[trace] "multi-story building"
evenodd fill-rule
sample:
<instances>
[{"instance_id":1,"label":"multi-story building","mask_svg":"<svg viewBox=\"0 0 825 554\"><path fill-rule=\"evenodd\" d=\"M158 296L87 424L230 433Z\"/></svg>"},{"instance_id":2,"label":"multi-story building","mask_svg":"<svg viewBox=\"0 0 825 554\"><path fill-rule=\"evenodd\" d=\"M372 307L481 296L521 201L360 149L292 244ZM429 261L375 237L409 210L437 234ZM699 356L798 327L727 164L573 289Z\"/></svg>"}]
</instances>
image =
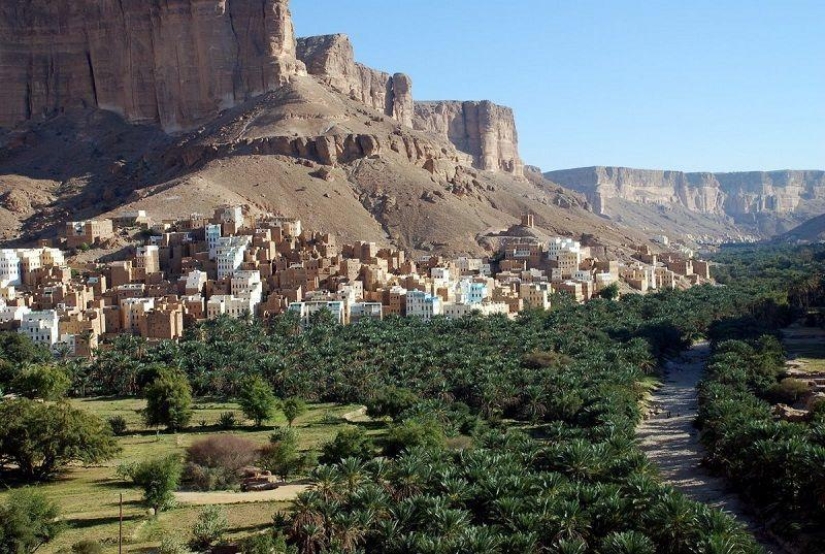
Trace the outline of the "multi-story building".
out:
<instances>
[{"instance_id":1,"label":"multi-story building","mask_svg":"<svg viewBox=\"0 0 825 554\"><path fill-rule=\"evenodd\" d=\"M142 269L145 276L160 272L160 264L159 247L156 245L145 245L137 248L136 255L136 268Z\"/></svg>"},{"instance_id":2,"label":"multi-story building","mask_svg":"<svg viewBox=\"0 0 825 554\"><path fill-rule=\"evenodd\" d=\"M26 336L36 344L50 348L58 342L59 336L59 318L56 310L46 310L42 311L33 311L26 314L22 318L18 332Z\"/></svg>"},{"instance_id":3,"label":"multi-story building","mask_svg":"<svg viewBox=\"0 0 825 554\"><path fill-rule=\"evenodd\" d=\"M113 222L107 218L102 220L94 220L70 222L66 223L66 239L68 248L78 248L84 245L91 246L107 239L113 236Z\"/></svg>"},{"instance_id":4,"label":"multi-story building","mask_svg":"<svg viewBox=\"0 0 825 554\"><path fill-rule=\"evenodd\" d=\"M419 317L425 320L428 320L443 313L443 304L441 298L428 293L416 290L409 290L406 295L406 316Z\"/></svg>"},{"instance_id":5,"label":"multi-story building","mask_svg":"<svg viewBox=\"0 0 825 554\"><path fill-rule=\"evenodd\" d=\"M302 302L294 302L289 305L288 311L298 314L303 325L311 323L313 315L320 312L325 311L330 313L334 321L341 325L346 324L347 309L345 301L339 300L311 300Z\"/></svg>"},{"instance_id":6,"label":"multi-story building","mask_svg":"<svg viewBox=\"0 0 825 554\"><path fill-rule=\"evenodd\" d=\"M18 285L22 284L21 275L21 260L16 251L9 249L0 250L0 285L4 287L11 285Z\"/></svg>"}]
</instances>

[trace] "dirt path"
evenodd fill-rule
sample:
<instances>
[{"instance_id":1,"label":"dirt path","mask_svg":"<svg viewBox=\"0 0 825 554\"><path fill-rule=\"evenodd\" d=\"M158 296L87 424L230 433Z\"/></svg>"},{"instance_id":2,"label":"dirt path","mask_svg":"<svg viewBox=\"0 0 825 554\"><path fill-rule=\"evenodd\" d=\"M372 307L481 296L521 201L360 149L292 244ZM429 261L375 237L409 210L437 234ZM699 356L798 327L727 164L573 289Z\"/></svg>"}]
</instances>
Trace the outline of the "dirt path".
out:
<instances>
[{"instance_id":1,"label":"dirt path","mask_svg":"<svg viewBox=\"0 0 825 554\"><path fill-rule=\"evenodd\" d=\"M308 489L308 485L299 484L295 485L285 485L273 490L256 492L175 492L175 498L179 504L193 505L234 504L246 503L280 501L291 501L300 493Z\"/></svg>"},{"instance_id":2,"label":"dirt path","mask_svg":"<svg viewBox=\"0 0 825 554\"><path fill-rule=\"evenodd\" d=\"M710 351L708 343L697 343L676 360L666 363L664 385L653 393L652 404L659 410L640 425L637 431L637 438L642 449L659 468L665 481L692 499L721 509L729 513L754 535L769 554L781 554L786 551L766 537L763 528L750 516L736 494L728 489L724 480L709 474L700 465L703 455L698 435L692 424L697 414L696 386L701 379L702 371Z\"/></svg>"}]
</instances>

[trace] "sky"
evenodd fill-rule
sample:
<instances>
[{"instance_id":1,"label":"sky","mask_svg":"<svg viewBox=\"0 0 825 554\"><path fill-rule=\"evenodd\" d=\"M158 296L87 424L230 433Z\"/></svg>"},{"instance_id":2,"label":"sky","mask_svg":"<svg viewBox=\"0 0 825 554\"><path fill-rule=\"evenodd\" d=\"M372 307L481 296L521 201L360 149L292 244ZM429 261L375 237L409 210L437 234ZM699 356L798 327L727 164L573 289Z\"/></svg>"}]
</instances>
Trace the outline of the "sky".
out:
<instances>
[{"instance_id":1,"label":"sky","mask_svg":"<svg viewBox=\"0 0 825 554\"><path fill-rule=\"evenodd\" d=\"M352 38L357 60L374 68L411 75L416 100L491 100L515 109L522 158L546 170L603 165L695 171L734 171L788 169L825 169L825 0L292 0L291 6L298 36L344 33Z\"/></svg>"}]
</instances>

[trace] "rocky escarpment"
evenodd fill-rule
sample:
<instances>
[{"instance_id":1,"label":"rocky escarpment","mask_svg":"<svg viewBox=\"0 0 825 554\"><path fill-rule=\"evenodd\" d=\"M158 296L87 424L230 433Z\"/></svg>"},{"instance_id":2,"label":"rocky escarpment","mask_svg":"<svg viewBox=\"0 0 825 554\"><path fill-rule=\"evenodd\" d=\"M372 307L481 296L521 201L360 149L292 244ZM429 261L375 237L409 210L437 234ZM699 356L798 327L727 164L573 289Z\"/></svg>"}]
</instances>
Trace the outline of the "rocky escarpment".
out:
<instances>
[{"instance_id":1,"label":"rocky escarpment","mask_svg":"<svg viewBox=\"0 0 825 554\"><path fill-rule=\"evenodd\" d=\"M803 215L825 211L825 171L789 171L725 173L686 173L675 171L645 170L610 167L591 167L549 172L544 175L554 182L585 194L597 213L611 215L611 199L622 199L642 204L679 205L691 211L713 215L731 216L738 221L750 222L761 216Z\"/></svg>"},{"instance_id":2,"label":"rocky escarpment","mask_svg":"<svg viewBox=\"0 0 825 554\"><path fill-rule=\"evenodd\" d=\"M518 152L518 138L513 111L509 108L500 106L488 101L475 102L440 101L436 102L416 102L414 127L418 130L434 133L445 137L459 150L473 156L474 166L480 169L496 172L505 172L519 177L523 176L524 168Z\"/></svg>"},{"instance_id":3,"label":"rocky escarpment","mask_svg":"<svg viewBox=\"0 0 825 554\"><path fill-rule=\"evenodd\" d=\"M124 2L120 0L4 0L0 5L0 114L0 127L12 125L75 107L96 107L117 112L130 122L159 123L166 131L186 130L225 109L280 86L304 69L296 57L294 33L287 0L145 0Z\"/></svg>"},{"instance_id":4,"label":"rocky escarpment","mask_svg":"<svg viewBox=\"0 0 825 554\"><path fill-rule=\"evenodd\" d=\"M349 38L342 34L299 38L297 44L297 56L306 66L308 73L317 77L324 84L394 119L411 128L414 114L411 78L401 73L391 74L367 67L355 61L354 50Z\"/></svg>"}]
</instances>

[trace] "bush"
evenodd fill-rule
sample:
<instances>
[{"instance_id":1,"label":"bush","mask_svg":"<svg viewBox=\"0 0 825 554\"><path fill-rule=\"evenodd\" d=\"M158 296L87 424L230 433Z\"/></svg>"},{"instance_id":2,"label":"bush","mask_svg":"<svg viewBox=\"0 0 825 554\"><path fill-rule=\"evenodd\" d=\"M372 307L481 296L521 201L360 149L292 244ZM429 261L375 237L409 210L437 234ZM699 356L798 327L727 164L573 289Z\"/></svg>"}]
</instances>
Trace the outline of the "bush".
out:
<instances>
[{"instance_id":1,"label":"bush","mask_svg":"<svg viewBox=\"0 0 825 554\"><path fill-rule=\"evenodd\" d=\"M59 519L59 510L56 504L48 500L45 495L29 488L25 488L10 492L5 505L0 505L0 552L12 554L26 554L35 552L38 548L54 539L63 530L64 525Z\"/></svg>"},{"instance_id":2,"label":"bush","mask_svg":"<svg viewBox=\"0 0 825 554\"><path fill-rule=\"evenodd\" d=\"M257 375L245 380L242 385L238 397L238 401L246 417L254 421L256 427L260 427L264 422L272 417L277 406L278 402L269 383Z\"/></svg>"},{"instance_id":3,"label":"bush","mask_svg":"<svg viewBox=\"0 0 825 554\"><path fill-rule=\"evenodd\" d=\"M240 480L243 468L253 465L257 461L259 454L258 444L250 440L231 435L218 435L203 439L192 444L187 450L186 459L185 480L195 488L202 490L217 490L224 489L237 485Z\"/></svg>"},{"instance_id":4,"label":"bush","mask_svg":"<svg viewBox=\"0 0 825 554\"><path fill-rule=\"evenodd\" d=\"M261 467L283 478L287 479L293 475L304 472L313 461L308 455L300 453L298 446L299 442L297 432L290 428L277 430L270 436L270 443L262 448L260 452L260 463Z\"/></svg>"},{"instance_id":5,"label":"bush","mask_svg":"<svg viewBox=\"0 0 825 554\"><path fill-rule=\"evenodd\" d=\"M82 540L72 545L71 550L71 554L103 554L103 548L100 543L92 540Z\"/></svg>"},{"instance_id":6,"label":"bush","mask_svg":"<svg viewBox=\"0 0 825 554\"><path fill-rule=\"evenodd\" d=\"M384 440L383 454L390 457L396 457L404 451L417 447L430 448L443 448L446 444L446 439L444 431L436 422L431 420L422 422L414 420L408 420L400 424L391 426Z\"/></svg>"},{"instance_id":7,"label":"bush","mask_svg":"<svg viewBox=\"0 0 825 554\"><path fill-rule=\"evenodd\" d=\"M794 404L800 400L802 396L809 392L810 388L807 383L801 380L792 378L785 378L779 383L772 385L766 392L767 399L773 403L782 403L790 405Z\"/></svg>"},{"instance_id":8,"label":"bush","mask_svg":"<svg viewBox=\"0 0 825 554\"><path fill-rule=\"evenodd\" d=\"M20 395L31 399L38 398L46 400L57 400L65 396L71 384L71 380L64 370L52 364L38 364L26 367L13 379L11 389Z\"/></svg>"},{"instance_id":9,"label":"bush","mask_svg":"<svg viewBox=\"0 0 825 554\"><path fill-rule=\"evenodd\" d=\"M218 426L222 429L229 430L233 428L237 425L237 420L236 416L234 412L222 412L219 417Z\"/></svg>"},{"instance_id":10,"label":"bush","mask_svg":"<svg viewBox=\"0 0 825 554\"><path fill-rule=\"evenodd\" d=\"M65 403L47 404L26 399L20 399L0 403L0 464L15 464L25 480L40 480L52 477L65 466L73 462L98 463L112 458L119 450L111 431L103 420L82 410L75 409Z\"/></svg>"},{"instance_id":11,"label":"bush","mask_svg":"<svg viewBox=\"0 0 825 554\"><path fill-rule=\"evenodd\" d=\"M269 532L261 534L256 534L243 539L238 545L242 554L279 554L288 552L285 538L280 534L276 534Z\"/></svg>"},{"instance_id":12,"label":"bush","mask_svg":"<svg viewBox=\"0 0 825 554\"><path fill-rule=\"evenodd\" d=\"M126 434L127 430L127 423L124 417L120 416L114 416L108 419L108 423L114 434L119 436Z\"/></svg>"},{"instance_id":13,"label":"bush","mask_svg":"<svg viewBox=\"0 0 825 554\"><path fill-rule=\"evenodd\" d=\"M283 403L282 409L290 427L291 427L296 419L306 413L307 409L306 404L302 399L293 397L286 400Z\"/></svg>"},{"instance_id":14,"label":"bush","mask_svg":"<svg viewBox=\"0 0 825 554\"><path fill-rule=\"evenodd\" d=\"M145 390L147 405L145 412L145 418L147 426L157 426L162 425L172 431L176 431L188 425L192 415L192 404L191 387L185 375L181 373L165 370Z\"/></svg>"},{"instance_id":15,"label":"bush","mask_svg":"<svg viewBox=\"0 0 825 554\"><path fill-rule=\"evenodd\" d=\"M148 460L128 465L123 465L118 468L118 475L129 480L136 486L143 489L145 503L157 513L174 505L174 492L178 487L182 473L180 458L176 455L170 455L164 458Z\"/></svg>"},{"instance_id":16,"label":"bush","mask_svg":"<svg viewBox=\"0 0 825 554\"><path fill-rule=\"evenodd\" d=\"M375 451L373 443L367 436L363 429L358 427L348 426L338 432L335 438L322 446L322 454L319 460L321 464L335 464L346 458L355 458L366 461L374 457Z\"/></svg>"},{"instance_id":17,"label":"bush","mask_svg":"<svg viewBox=\"0 0 825 554\"><path fill-rule=\"evenodd\" d=\"M377 394L366 403L367 413L370 417L375 418L389 417L398 422L400 416L403 412L416 404L419 400L416 394L405 388L388 387Z\"/></svg>"},{"instance_id":18,"label":"bush","mask_svg":"<svg viewBox=\"0 0 825 554\"><path fill-rule=\"evenodd\" d=\"M191 554L191 552L187 546L177 537L168 535L164 535L156 554Z\"/></svg>"},{"instance_id":19,"label":"bush","mask_svg":"<svg viewBox=\"0 0 825 554\"><path fill-rule=\"evenodd\" d=\"M222 507L216 506L207 506L200 511L192 532L193 537L190 543L191 548L201 552L206 550L221 540L228 526L228 521L226 512Z\"/></svg>"}]
</instances>

